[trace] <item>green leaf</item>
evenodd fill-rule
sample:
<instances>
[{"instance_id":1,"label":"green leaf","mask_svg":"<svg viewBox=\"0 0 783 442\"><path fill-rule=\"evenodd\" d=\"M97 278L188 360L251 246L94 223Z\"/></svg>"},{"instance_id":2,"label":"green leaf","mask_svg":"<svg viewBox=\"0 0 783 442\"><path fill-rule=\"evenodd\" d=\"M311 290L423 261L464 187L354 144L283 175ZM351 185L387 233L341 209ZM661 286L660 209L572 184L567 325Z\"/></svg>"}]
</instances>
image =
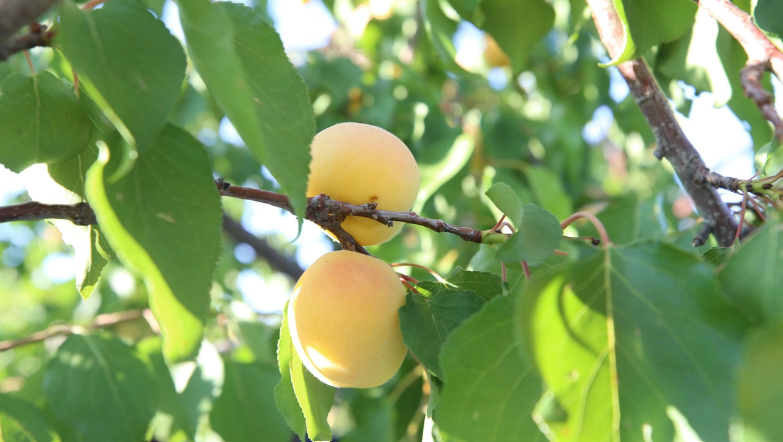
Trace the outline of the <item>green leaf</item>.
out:
<instances>
[{"instance_id":1,"label":"green leaf","mask_svg":"<svg viewBox=\"0 0 783 442\"><path fill-rule=\"evenodd\" d=\"M354 428L342 438L340 440L344 442L364 442L368 441L377 442L396 442L394 427L394 406L388 398L380 397L381 398L369 397L364 394L360 394L351 402L351 410L356 424Z\"/></svg>"},{"instance_id":2,"label":"green leaf","mask_svg":"<svg viewBox=\"0 0 783 442\"><path fill-rule=\"evenodd\" d=\"M159 18L161 18L164 5L166 0L142 0L153 13Z\"/></svg>"},{"instance_id":3,"label":"green leaf","mask_svg":"<svg viewBox=\"0 0 783 442\"><path fill-rule=\"evenodd\" d=\"M783 428L780 421L780 411L783 406L783 379L780 375L780 368L783 364L783 323L779 323L772 328L759 333L750 340L747 346L739 374L738 387L739 407L743 422L744 441L749 442L770 442L783 440Z\"/></svg>"},{"instance_id":4,"label":"green leaf","mask_svg":"<svg viewBox=\"0 0 783 442\"><path fill-rule=\"evenodd\" d=\"M756 24L762 29L778 36L783 36L783 4L775 0L758 0L755 7L753 14Z\"/></svg>"},{"instance_id":5,"label":"green leaf","mask_svg":"<svg viewBox=\"0 0 783 442\"><path fill-rule=\"evenodd\" d=\"M516 262L524 259L531 265L537 265L547 259L560 244L562 239L562 232L559 221L549 212L533 204L524 204L506 183L496 183L486 193L499 210L506 214L517 230L500 248L497 255L498 259L504 262Z\"/></svg>"},{"instance_id":6,"label":"green leaf","mask_svg":"<svg viewBox=\"0 0 783 442\"><path fill-rule=\"evenodd\" d=\"M275 407L274 390L281 376L275 370L258 364L243 364L225 360L226 378L223 392L217 400L210 416L210 424L219 435L227 442L251 442L261 440L272 442L290 442L292 435L285 420Z\"/></svg>"},{"instance_id":7,"label":"green leaf","mask_svg":"<svg viewBox=\"0 0 783 442\"><path fill-rule=\"evenodd\" d=\"M766 169L767 167L773 159L773 154L777 151L781 144L777 137L773 137L771 141L768 144L768 149L766 153L766 159L761 169L762 175L766 175Z\"/></svg>"},{"instance_id":8,"label":"green leaf","mask_svg":"<svg viewBox=\"0 0 783 442\"><path fill-rule=\"evenodd\" d=\"M436 421L440 430L467 442L520 441L536 441L545 439L532 418L533 409L543 393L541 380L532 362L522 350L522 344L514 330L514 299L509 297L499 297L485 305L480 312L465 322L451 334L444 344L440 359L444 375L444 386L436 413Z\"/></svg>"},{"instance_id":9,"label":"green leaf","mask_svg":"<svg viewBox=\"0 0 783 442\"><path fill-rule=\"evenodd\" d=\"M486 301L470 290L459 290L444 288L445 284L421 282L416 287L421 294L415 294L411 291L406 296L406 303L399 310L399 319L405 345L425 367L439 377L444 377L438 363L438 355L442 345L452 331L464 321L478 311ZM436 286L438 292L432 293L426 287Z\"/></svg>"},{"instance_id":10,"label":"green leaf","mask_svg":"<svg viewBox=\"0 0 783 442\"><path fill-rule=\"evenodd\" d=\"M306 429L306 422L304 413L297 400L293 384L291 363L294 350L288 326L287 311L287 303L283 310L283 318L280 330L277 353L278 365L281 376L280 382L275 387L274 392L275 404L284 417L290 429L298 435L301 441L305 439Z\"/></svg>"},{"instance_id":11,"label":"green leaf","mask_svg":"<svg viewBox=\"0 0 783 442\"><path fill-rule=\"evenodd\" d=\"M249 148L268 168L288 195L297 214L302 215L306 204L305 194L310 160L310 144L316 132L315 121L307 89L286 54L279 36L254 9L231 3L211 3L205 0L188 0L180 2L180 14L191 57L202 78Z\"/></svg>"},{"instance_id":12,"label":"green leaf","mask_svg":"<svg viewBox=\"0 0 783 442\"><path fill-rule=\"evenodd\" d=\"M493 36L499 45L511 60L513 72L521 72L529 55L536 44L547 34L554 24L555 12L551 5L542 0L482 0L479 7L484 19L480 22L474 20L475 24Z\"/></svg>"},{"instance_id":13,"label":"green leaf","mask_svg":"<svg viewBox=\"0 0 783 442\"><path fill-rule=\"evenodd\" d=\"M669 44L661 45L657 57L656 70L670 79L681 80L696 88L697 93L704 91L712 91L715 101L714 106L719 107L727 104L732 95L732 86L718 53L716 44L719 32L719 24L704 9L697 13L694 26L679 39Z\"/></svg>"},{"instance_id":14,"label":"green leaf","mask_svg":"<svg viewBox=\"0 0 783 442\"><path fill-rule=\"evenodd\" d=\"M713 247L709 249L704 253L702 255L702 259L706 262L716 267L721 265L730 257L732 249L730 248Z\"/></svg>"},{"instance_id":15,"label":"green leaf","mask_svg":"<svg viewBox=\"0 0 783 442\"><path fill-rule=\"evenodd\" d=\"M185 431L191 440L195 439L195 433L186 432L188 428L195 427L194 423L189 421L182 402L162 353L162 342L160 336L152 336L139 342L136 347L141 354L148 360L157 385L156 389L158 398L157 405L157 410L158 415L164 414L170 417L170 421L165 423L167 428L158 429L157 418L151 424L151 430L155 434L160 431L170 434L180 430Z\"/></svg>"},{"instance_id":16,"label":"green leaf","mask_svg":"<svg viewBox=\"0 0 783 442\"><path fill-rule=\"evenodd\" d=\"M542 166L530 166L525 168L524 172L537 204L554 215L557 219L565 219L574 213L571 199L563 187L563 182L561 178L549 169Z\"/></svg>"},{"instance_id":17,"label":"green leaf","mask_svg":"<svg viewBox=\"0 0 783 442\"><path fill-rule=\"evenodd\" d=\"M19 442L60 442L60 437L50 426L43 415L31 404L23 400L4 394L0 394L0 440Z\"/></svg>"},{"instance_id":18,"label":"green leaf","mask_svg":"<svg viewBox=\"0 0 783 442\"><path fill-rule=\"evenodd\" d=\"M522 336L545 381L567 414L563 420L546 422L562 441L645 441L645 426L649 425L656 440L671 441L676 433L668 413L679 412L704 441L727 442L735 395L734 375L740 355L742 338L748 324L744 314L723 299L714 281L713 268L692 255L667 243L645 242L623 247L610 247L593 254L551 277L534 280L517 297Z\"/></svg>"},{"instance_id":19,"label":"green leaf","mask_svg":"<svg viewBox=\"0 0 783 442\"><path fill-rule=\"evenodd\" d=\"M135 140L135 147L141 152L150 147L157 135L164 127L178 99L185 73L186 61L181 45L169 32L161 21L157 20L147 9L143 3L135 0L112 0L96 10L82 11L71 1L63 2L60 11L60 27L56 34L55 42L83 79L87 79L86 86L96 100L108 113L113 122L124 125Z\"/></svg>"},{"instance_id":20,"label":"green leaf","mask_svg":"<svg viewBox=\"0 0 783 442\"><path fill-rule=\"evenodd\" d=\"M654 198L649 198L639 202L634 196L610 202L608 207L597 215L597 216L610 234L612 242L617 245L628 244L643 239L661 239L665 237L666 230L665 218L661 217L662 208L658 206ZM590 224L583 229L579 228L581 233L598 238L597 230Z\"/></svg>"},{"instance_id":21,"label":"green leaf","mask_svg":"<svg viewBox=\"0 0 783 442\"><path fill-rule=\"evenodd\" d=\"M213 345L207 341L203 341L195 362L189 361L168 367L162 354L162 343L160 338L156 336L144 340L137 345L138 350L146 355L152 366L158 385L158 412L168 415L169 419L161 419L159 427L154 429L168 435L182 430L191 440L198 437L213 406L222 389L225 378L223 360ZM153 421L153 428L157 422Z\"/></svg>"},{"instance_id":22,"label":"green leaf","mask_svg":"<svg viewBox=\"0 0 783 442\"><path fill-rule=\"evenodd\" d=\"M331 440L332 434L327 418L329 412L333 403L336 389L321 382L305 368L297 352L293 350L290 364L292 385L298 402L305 416L307 432L310 439L316 441Z\"/></svg>"},{"instance_id":23,"label":"green leaf","mask_svg":"<svg viewBox=\"0 0 783 442\"><path fill-rule=\"evenodd\" d=\"M600 64L600 66L604 67L617 65L626 61L633 59L637 52L637 48L629 28L628 18L623 4L623 0L613 0L613 2L622 26L624 42L623 47L623 51L608 63Z\"/></svg>"},{"instance_id":24,"label":"green leaf","mask_svg":"<svg viewBox=\"0 0 783 442\"><path fill-rule=\"evenodd\" d=\"M136 350L116 338L105 338L94 335L72 335L61 345L47 368L44 381L44 390L53 413L60 419L69 423L84 441L98 441L137 442L144 439L148 423L154 415L156 402L156 384L149 367L140 357Z\"/></svg>"},{"instance_id":25,"label":"green leaf","mask_svg":"<svg viewBox=\"0 0 783 442\"><path fill-rule=\"evenodd\" d=\"M779 221L771 220L766 225L756 231L751 237L746 239L740 248L732 254L724 268L719 272L719 278L727 295L761 319L767 321L775 321L783 319L783 296L781 296L781 287L783 287L783 225Z\"/></svg>"},{"instance_id":26,"label":"green leaf","mask_svg":"<svg viewBox=\"0 0 783 442\"><path fill-rule=\"evenodd\" d=\"M448 282L461 289L471 291L488 301L502 293L502 279L497 275L489 272L464 270L458 265L447 278ZM429 289L431 293L435 289ZM441 285L445 288L448 287Z\"/></svg>"},{"instance_id":27,"label":"green leaf","mask_svg":"<svg viewBox=\"0 0 783 442\"><path fill-rule=\"evenodd\" d=\"M299 435L300 439L304 440L305 429L311 440L331 440L332 434L327 418L333 402L336 389L321 382L312 375L304 366L293 346L288 328L287 309L287 304L284 313L283 322L281 326L278 348L278 364L282 377L274 392L276 404L291 429Z\"/></svg>"},{"instance_id":28,"label":"green leaf","mask_svg":"<svg viewBox=\"0 0 783 442\"><path fill-rule=\"evenodd\" d=\"M5 80L0 98L0 162L14 172L19 172L35 163L48 163L64 160L77 154L87 146L91 127L90 121L83 105L69 88L63 82L48 71L41 71L37 76L29 77L13 74Z\"/></svg>"},{"instance_id":29,"label":"green leaf","mask_svg":"<svg viewBox=\"0 0 783 442\"><path fill-rule=\"evenodd\" d=\"M622 0L625 15L635 47L634 58L640 56L653 47L663 43L675 40L683 35L693 24L698 7L694 2L686 0Z\"/></svg>"},{"instance_id":30,"label":"green leaf","mask_svg":"<svg viewBox=\"0 0 783 442\"><path fill-rule=\"evenodd\" d=\"M149 290L151 308L160 325L164 341L164 354L169 361L176 362L194 357L200 345L209 304L212 277L221 248L222 213L219 196L213 180L209 158L203 146L183 130L170 125L165 128L147 151L141 153L132 169L122 178L113 182L106 178L121 159L122 146L112 146L111 150L103 148L99 160L88 170L87 195L103 232L123 263L137 270L144 278Z\"/></svg>"}]
</instances>

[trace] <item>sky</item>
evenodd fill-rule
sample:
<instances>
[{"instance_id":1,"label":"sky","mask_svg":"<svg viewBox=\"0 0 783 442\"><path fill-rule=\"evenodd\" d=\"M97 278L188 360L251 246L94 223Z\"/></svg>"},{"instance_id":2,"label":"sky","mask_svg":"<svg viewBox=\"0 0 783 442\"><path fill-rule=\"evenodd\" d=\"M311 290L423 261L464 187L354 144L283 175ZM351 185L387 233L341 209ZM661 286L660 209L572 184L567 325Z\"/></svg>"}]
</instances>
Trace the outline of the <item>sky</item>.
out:
<instances>
[{"instance_id":1,"label":"sky","mask_svg":"<svg viewBox=\"0 0 783 442\"><path fill-rule=\"evenodd\" d=\"M721 174L738 177L749 177L754 173L752 141L742 124L726 106L715 110L712 93L703 93L694 98L688 117L678 113L678 118L686 134L704 159L708 167ZM330 37L337 25L335 19L321 1L268 0L268 11L293 61L300 60L304 52L321 48L329 43ZM292 282L280 274L266 279L253 269L244 269L237 275L236 284L244 299L256 312L267 313L280 312L292 289ZM281 234L288 241L295 240L297 232L297 223L293 215L270 206L247 201L241 222L244 227L255 235ZM319 257L333 249L332 241L313 223L304 223L301 235L294 243L297 247L296 260L304 269ZM485 42L482 31L463 21L454 37L458 60L468 63L482 56ZM52 254L44 260L41 271L52 282L70 281L73 256L72 252ZM606 105L595 111L593 119L583 130L585 141L596 142L605 136L613 122L612 112ZM0 166L0 206L26 191L18 175ZM35 233L27 227L4 222L0 227L0 240L11 240L22 246L31 240ZM162 19L173 35L184 41L176 4L168 0L164 7ZM619 102L627 96L628 88L616 69L610 68L610 97ZM222 140L243 147L242 141L228 119L224 119L217 134ZM123 270L117 270L117 275L108 275L110 283L115 291L126 292L133 281ZM496 68L488 76L490 86L496 89L503 89L510 80L503 70ZM249 264L255 260L255 252L247 244L235 247L235 257L241 262ZM8 253L1 258L9 264L20 257ZM783 91L780 83L775 80L775 91ZM523 75L516 81L529 81L529 76ZM261 169L265 177L273 179L266 169ZM244 0L237 3L251 4L253 0ZM783 110L779 97L777 109Z\"/></svg>"}]
</instances>

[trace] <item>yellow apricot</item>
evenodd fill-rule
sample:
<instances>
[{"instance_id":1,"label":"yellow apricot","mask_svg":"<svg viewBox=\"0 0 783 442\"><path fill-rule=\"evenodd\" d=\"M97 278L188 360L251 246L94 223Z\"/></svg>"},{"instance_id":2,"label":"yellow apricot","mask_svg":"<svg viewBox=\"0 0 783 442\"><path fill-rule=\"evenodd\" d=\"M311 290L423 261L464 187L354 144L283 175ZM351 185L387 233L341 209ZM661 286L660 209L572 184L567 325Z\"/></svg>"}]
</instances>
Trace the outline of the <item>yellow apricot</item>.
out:
<instances>
[{"instance_id":1,"label":"yellow apricot","mask_svg":"<svg viewBox=\"0 0 783 442\"><path fill-rule=\"evenodd\" d=\"M488 34L485 34L486 44L484 54L484 58L488 66L493 67L502 67L510 65L510 59L498 44L494 38Z\"/></svg>"},{"instance_id":2,"label":"yellow apricot","mask_svg":"<svg viewBox=\"0 0 783 442\"><path fill-rule=\"evenodd\" d=\"M379 127L357 123L342 123L327 128L316 135L311 146L312 157L307 192L308 198L324 193L332 199L358 205L375 202L379 210L406 211L412 207L419 190L420 178L418 167L413 156L405 144L394 135ZM371 219L349 216L341 225L362 246L376 245L388 241L402 228L402 223L395 222L392 228Z\"/></svg>"},{"instance_id":3,"label":"yellow apricot","mask_svg":"<svg viewBox=\"0 0 783 442\"><path fill-rule=\"evenodd\" d=\"M310 266L300 278L289 301L287 314L290 333L295 349L308 370L322 382L336 387L367 388L378 386L390 380L401 366L407 351L400 328L398 310L405 302L405 290L393 268L377 258L350 251L329 252Z\"/></svg>"}]
</instances>

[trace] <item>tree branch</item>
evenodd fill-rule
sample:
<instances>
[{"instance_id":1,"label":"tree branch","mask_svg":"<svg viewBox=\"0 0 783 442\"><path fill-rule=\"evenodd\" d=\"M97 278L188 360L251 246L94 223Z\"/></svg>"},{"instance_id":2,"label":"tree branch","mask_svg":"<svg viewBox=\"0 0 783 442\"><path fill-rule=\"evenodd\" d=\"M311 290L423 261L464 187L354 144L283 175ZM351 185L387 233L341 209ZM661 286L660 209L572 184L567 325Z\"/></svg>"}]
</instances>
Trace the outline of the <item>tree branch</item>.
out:
<instances>
[{"instance_id":1,"label":"tree branch","mask_svg":"<svg viewBox=\"0 0 783 442\"><path fill-rule=\"evenodd\" d=\"M369 254L341 225L347 216L358 216L372 219L391 227L395 221L418 225L440 232L454 234L467 241L479 243L485 242L502 243L508 235L492 231L483 231L467 227L454 226L437 219L424 218L413 212L400 212L377 210L375 203L356 205L330 199L327 195L322 194L309 198L305 218L332 233L344 249ZM49 205L36 202L28 202L14 206L0 207L0 223L4 222L26 220L31 221L47 219L68 219L78 225L88 225L97 223L94 212L86 202L70 205ZM294 213L286 195L274 192L231 185L219 178L215 182L221 196L231 197L264 203ZM233 236L255 248L258 243L249 237L259 240L247 231L243 234L230 224L235 222L224 217L224 227ZM291 275L302 271L289 267L278 269ZM262 256L271 257L262 246L255 250Z\"/></svg>"},{"instance_id":2,"label":"tree branch","mask_svg":"<svg viewBox=\"0 0 783 442\"><path fill-rule=\"evenodd\" d=\"M96 224L95 214L87 203L49 205L36 202L28 202L22 204L4 207L0 207L0 222L17 221L33 221L47 219L66 219L71 221L77 225L84 226Z\"/></svg>"},{"instance_id":3,"label":"tree branch","mask_svg":"<svg viewBox=\"0 0 783 442\"><path fill-rule=\"evenodd\" d=\"M643 113L655 136L658 144L655 154L659 159L664 157L670 162L696 207L720 245L726 247L731 246L737 226L737 222L714 188L705 184L703 179L709 172L701 157L687 138L675 118L668 100L650 71L643 58L619 64L618 69L628 84L633 97ZM606 47L612 59L622 52L624 44L624 32L621 21L615 9L613 0L587 0L602 42Z\"/></svg>"},{"instance_id":4,"label":"tree branch","mask_svg":"<svg viewBox=\"0 0 783 442\"><path fill-rule=\"evenodd\" d=\"M46 30L46 26L35 23L30 25L30 32L20 36L12 38L0 45L0 62L7 60L12 55L20 51L40 46L49 46L53 33Z\"/></svg>"},{"instance_id":5,"label":"tree branch","mask_svg":"<svg viewBox=\"0 0 783 442\"><path fill-rule=\"evenodd\" d=\"M748 60L741 72L741 81L745 94L754 101L766 119L773 124L776 137L783 143L783 121L774 109L772 95L761 86L760 81L766 71L772 72L783 82L783 54L755 24L752 17L728 0L693 0L708 12L741 44L748 56Z\"/></svg>"},{"instance_id":6,"label":"tree branch","mask_svg":"<svg viewBox=\"0 0 783 442\"><path fill-rule=\"evenodd\" d=\"M53 5L58 1L56 0L0 0L0 43L4 42L20 29L25 26L33 22Z\"/></svg>"},{"instance_id":7,"label":"tree branch","mask_svg":"<svg viewBox=\"0 0 783 442\"><path fill-rule=\"evenodd\" d=\"M109 313L98 315L91 324L85 327L69 325L55 325L22 338L3 341L0 342L0 352L14 348L42 341L54 336L59 335L80 334L89 331L109 327L121 323L149 316L149 309L144 310L131 310L114 313Z\"/></svg>"},{"instance_id":8,"label":"tree branch","mask_svg":"<svg viewBox=\"0 0 783 442\"><path fill-rule=\"evenodd\" d=\"M298 280L304 272L298 264L270 246L266 240L257 237L243 228L241 224L232 219L224 213L223 218L223 229L227 233L237 242L247 244L255 250L256 254L264 259L276 270L289 276L294 280Z\"/></svg>"}]
</instances>

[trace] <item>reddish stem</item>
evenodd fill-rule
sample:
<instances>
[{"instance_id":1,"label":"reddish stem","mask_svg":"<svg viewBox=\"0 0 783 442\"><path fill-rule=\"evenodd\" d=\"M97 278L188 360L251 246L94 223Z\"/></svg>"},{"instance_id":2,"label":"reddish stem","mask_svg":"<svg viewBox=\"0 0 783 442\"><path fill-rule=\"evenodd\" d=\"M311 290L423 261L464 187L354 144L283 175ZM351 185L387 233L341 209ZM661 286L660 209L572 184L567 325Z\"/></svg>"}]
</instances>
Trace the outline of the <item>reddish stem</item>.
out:
<instances>
[{"instance_id":1,"label":"reddish stem","mask_svg":"<svg viewBox=\"0 0 783 442\"><path fill-rule=\"evenodd\" d=\"M520 261L521 264L523 269L526 280L530 280L531 279L531 275L530 270L526 261L522 260L524 261Z\"/></svg>"},{"instance_id":2,"label":"reddish stem","mask_svg":"<svg viewBox=\"0 0 783 442\"><path fill-rule=\"evenodd\" d=\"M393 263L389 265L392 267L414 267L426 271L432 275L440 282L444 283L448 283L448 281L433 270L423 265L418 264L414 263L402 262L400 263Z\"/></svg>"},{"instance_id":3,"label":"reddish stem","mask_svg":"<svg viewBox=\"0 0 783 442\"><path fill-rule=\"evenodd\" d=\"M608 234L605 228L599 219L592 214L588 212L581 211L572 215L560 224L563 230L571 224L578 219L582 218L586 219L592 223L598 232L602 242L607 245L611 244Z\"/></svg>"}]
</instances>

